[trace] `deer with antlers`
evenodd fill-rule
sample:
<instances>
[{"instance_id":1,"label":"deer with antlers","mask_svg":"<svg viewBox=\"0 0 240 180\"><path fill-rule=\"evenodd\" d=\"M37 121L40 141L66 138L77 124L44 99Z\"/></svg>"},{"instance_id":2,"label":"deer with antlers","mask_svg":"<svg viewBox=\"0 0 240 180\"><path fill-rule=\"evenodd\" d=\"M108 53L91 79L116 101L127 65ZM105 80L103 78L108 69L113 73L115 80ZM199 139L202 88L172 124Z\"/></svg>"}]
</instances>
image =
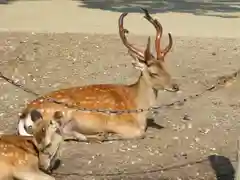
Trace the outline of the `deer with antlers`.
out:
<instances>
[{"instance_id":1,"label":"deer with antlers","mask_svg":"<svg viewBox=\"0 0 240 180\"><path fill-rule=\"evenodd\" d=\"M55 178L47 174L53 169L56 164L59 157L60 147L61 143L63 140L61 133L61 126L60 121L55 117L59 117L55 115L49 120L43 120L41 113L35 110L33 110L28 113L35 119L36 124L31 130L32 136L19 136L15 135L5 134L0 135L0 167L1 171L0 176L0 180L8 180L12 179L25 180L54 180Z\"/></svg>"},{"instance_id":2,"label":"deer with antlers","mask_svg":"<svg viewBox=\"0 0 240 180\"><path fill-rule=\"evenodd\" d=\"M52 92L37 99L29 103L22 113L19 120L18 129L19 134L26 135L32 135L27 132L28 127L34 126L34 119L29 114L30 109L38 109L43 115L44 119L51 117L56 111L60 111L63 123L65 123L63 134L66 134L65 138L69 137L73 137L80 141L98 140L101 141L105 138L103 135L110 133L117 135L117 139L123 139L144 138L147 125L147 112L135 113L111 114L112 115L96 112L86 112L73 109L48 101L48 97L64 103L74 104L80 107L92 109L105 109L122 110L148 108L154 105L157 97L157 92L160 90L164 90L172 92L177 92L179 89L178 85L174 83L170 75L164 67L164 59L166 55L172 47L172 37L169 32L169 45L161 51L160 41L162 36L162 27L158 20L152 18L149 14L147 10L143 9L145 13L145 18L156 28L156 37L155 41L156 57L150 52L150 37L148 38L147 45L145 50L140 50L128 42L126 35L127 31L123 26L124 19L127 15L127 13L121 14L118 24L119 26L119 34L123 43L127 48L134 61L133 66L141 71L141 73L137 81L131 85L113 84L96 84L79 87L74 87L67 89L63 89Z\"/></svg>"}]
</instances>

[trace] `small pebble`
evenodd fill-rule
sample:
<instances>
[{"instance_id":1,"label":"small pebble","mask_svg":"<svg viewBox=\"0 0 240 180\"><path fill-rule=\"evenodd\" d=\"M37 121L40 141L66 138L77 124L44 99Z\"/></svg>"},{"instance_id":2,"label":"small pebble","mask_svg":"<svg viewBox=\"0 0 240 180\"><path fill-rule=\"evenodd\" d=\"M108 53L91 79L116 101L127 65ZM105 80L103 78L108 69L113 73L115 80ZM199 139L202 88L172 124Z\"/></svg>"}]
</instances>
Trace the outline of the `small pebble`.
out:
<instances>
[{"instance_id":1,"label":"small pebble","mask_svg":"<svg viewBox=\"0 0 240 180\"><path fill-rule=\"evenodd\" d=\"M183 118L183 120L187 121L191 120L190 116L186 114L185 114Z\"/></svg>"}]
</instances>

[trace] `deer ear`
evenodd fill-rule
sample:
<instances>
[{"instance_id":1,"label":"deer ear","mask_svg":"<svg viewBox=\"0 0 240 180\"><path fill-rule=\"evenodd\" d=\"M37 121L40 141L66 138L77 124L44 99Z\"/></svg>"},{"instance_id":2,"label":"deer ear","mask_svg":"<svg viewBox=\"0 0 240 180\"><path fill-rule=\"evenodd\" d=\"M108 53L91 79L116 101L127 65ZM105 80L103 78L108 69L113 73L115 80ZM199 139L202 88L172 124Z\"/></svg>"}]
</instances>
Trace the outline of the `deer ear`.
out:
<instances>
[{"instance_id":1,"label":"deer ear","mask_svg":"<svg viewBox=\"0 0 240 180\"><path fill-rule=\"evenodd\" d=\"M38 111L34 109L34 111L33 109L30 113L31 119L33 122L37 122L36 121L43 118L41 113Z\"/></svg>"},{"instance_id":2,"label":"deer ear","mask_svg":"<svg viewBox=\"0 0 240 180\"><path fill-rule=\"evenodd\" d=\"M150 50L150 46L151 42L150 35L148 38L147 46L144 52L144 58L146 62L151 59L152 56Z\"/></svg>"},{"instance_id":3,"label":"deer ear","mask_svg":"<svg viewBox=\"0 0 240 180\"><path fill-rule=\"evenodd\" d=\"M63 116L63 112L59 111L56 111L53 116L55 120L56 119L61 119Z\"/></svg>"},{"instance_id":4,"label":"deer ear","mask_svg":"<svg viewBox=\"0 0 240 180\"><path fill-rule=\"evenodd\" d=\"M62 121L63 116L64 116L62 111L56 111L53 116L54 119L61 127Z\"/></svg>"}]
</instances>

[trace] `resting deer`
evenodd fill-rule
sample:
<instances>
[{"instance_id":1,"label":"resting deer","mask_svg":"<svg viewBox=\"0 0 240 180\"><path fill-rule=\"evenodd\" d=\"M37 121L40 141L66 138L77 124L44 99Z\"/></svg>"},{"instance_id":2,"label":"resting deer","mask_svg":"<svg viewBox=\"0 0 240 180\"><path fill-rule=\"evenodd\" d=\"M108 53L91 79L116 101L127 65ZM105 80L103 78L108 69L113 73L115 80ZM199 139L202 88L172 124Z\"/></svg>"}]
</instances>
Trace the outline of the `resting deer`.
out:
<instances>
[{"instance_id":1,"label":"resting deer","mask_svg":"<svg viewBox=\"0 0 240 180\"><path fill-rule=\"evenodd\" d=\"M7 135L7 134L0 135L0 180L11 180L15 179L22 180L54 180L55 178L42 171L50 172L54 167L56 162L59 155L59 151L60 145L62 141L62 137L60 133L60 121L52 119L48 120L42 120L41 114L35 110L28 112L37 120L35 125L31 131L33 135L32 137L28 136ZM42 169L43 171L39 170Z\"/></svg>"},{"instance_id":2,"label":"resting deer","mask_svg":"<svg viewBox=\"0 0 240 180\"><path fill-rule=\"evenodd\" d=\"M155 41L156 57L150 52L150 38L149 36L145 51L140 50L129 43L126 37L127 30L123 28L123 22L127 13L120 14L119 23L119 31L120 37L124 45L127 47L130 54L134 60L133 66L141 71L141 74L136 82L130 85L114 84L97 84L58 90L43 96L29 103L20 118L18 129L19 134L31 135L26 131L26 127L33 126L34 124L34 120L29 114L30 109L38 109L43 115L44 119L51 117L57 111L62 111L62 121L66 124L63 133L67 136L72 136L81 141L87 141L91 138L94 138L102 140L100 134L111 133L121 137L116 138L122 139L143 138L147 127L147 112L135 113L113 114L112 115L96 112L85 112L72 109L60 104L53 103L48 101L47 98L51 98L61 102L78 105L78 107L94 109L103 109L122 110L148 108L154 105L157 97L157 92L160 90L175 92L179 90L178 85L173 82L170 75L166 70L164 66L164 59L166 55L172 47L172 37L169 32L169 45L161 51L160 41L162 36L162 26L158 21L150 16L147 10L145 10L145 18L156 28L156 39Z\"/></svg>"}]
</instances>

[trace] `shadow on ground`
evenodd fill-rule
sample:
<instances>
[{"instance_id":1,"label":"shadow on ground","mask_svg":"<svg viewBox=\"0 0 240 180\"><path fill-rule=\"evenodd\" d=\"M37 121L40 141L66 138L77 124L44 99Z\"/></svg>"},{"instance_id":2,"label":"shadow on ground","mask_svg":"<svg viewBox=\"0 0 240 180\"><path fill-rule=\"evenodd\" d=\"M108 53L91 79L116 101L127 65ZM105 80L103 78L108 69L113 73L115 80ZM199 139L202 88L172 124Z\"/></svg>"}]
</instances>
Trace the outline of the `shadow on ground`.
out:
<instances>
[{"instance_id":1,"label":"shadow on ground","mask_svg":"<svg viewBox=\"0 0 240 180\"><path fill-rule=\"evenodd\" d=\"M132 180L147 179L151 179L153 178L149 178L147 174L151 174L154 173L159 175L163 171L169 171L183 168L187 166L193 166L199 163L202 163L206 161L209 161L212 169L213 169L215 176L216 180L234 180L235 171L230 159L224 156L216 155L209 155L207 159L203 159L202 161L190 163L167 167L168 168L158 168L153 170L143 171L128 172L112 173L104 173L94 174L94 176L101 177L108 177L108 179L115 180L119 180L127 177L127 179ZM58 172L53 174L64 177L65 176L69 176L71 175L79 177L82 176L91 176L92 174L71 173L60 173ZM158 180L169 180L172 179L164 176L160 176L162 177Z\"/></svg>"},{"instance_id":2,"label":"shadow on ground","mask_svg":"<svg viewBox=\"0 0 240 180\"><path fill-rule=\"evenodd\" d=\"M234 178L235 171L233 165L232 165L230 160L227 158L223 156L212 155L208 157L209 160L212 168L214 171L216 175L216 179L219 180L233 180Z\"/></svg>"},{"instance_id":3,"label":"shadow on ground","mask_svg":"<svg viewBox=\"0 0 240 180\"><path fill-rule=\"evenodd\" d=\"M32 2L36 1L34 2L45 1L51 1L49 0L0 0L0 5L7 5L17 1L34 1Z\"/></svg>"},{"instance_id":4,"label":"shadow on ground","mask_svg":"<svg viewBox=\"0 0 240 180\"><path fill-rule=\"evenodd\" d=\"M143 7L148 9L152 13L178 12L181 13L190 13L195 15L199 15L214 16L225 18L239 18L239 16L232 15L228 15L227 13L238 12L240 11L240 0L214 0L210 1L198 0L154 0L150 1L144 0L73 0L75 1L79 1L79 6L88 8L119 12L141 12L138 7Z\"/></svg>"},{"instance_id":5,"label":"shadow on ground","mask_svg":"<svg viewBox=\"0 0 240 180\"><path fill-rule=\"evenodd\" d=\"M0 0L0 5L5 5L10 4L15 1L18 1L16 0Z\"/></svg>"},{"instance_id":6,"label":"shadow on ground","mask_svg":"<svg viewBox=\"0 0 240 180\"><path fill-rule=\"evenodd\" d=\"M5 4L9 4L9 1L7 0L0 0L0 5Z\"/></svg>"},{"instance_id":7,"label":"shadow on ground","mask_svg":"<svg viewBox=\"0 0 240 180\"><path fill-rule=\"evenodd\" d=\"M135 13L141 12L140 7L146 8L152 13L160 13L171 12L184 13L188 13L196 15L213 16L225 18L240 18L240 15L229 15L229 13L240 12L240 0L150 0L93 0L72 0L79 2L78 7L84 7L92 9L99 9L108 11L119 12L137 12ZM0 5L6 4L10 4L13 2L19 0L0 0ZM25 1L34 1L32 0L22 0ZM34 0L38 2L42 0Z\"/></svg>"}]
</instances>

